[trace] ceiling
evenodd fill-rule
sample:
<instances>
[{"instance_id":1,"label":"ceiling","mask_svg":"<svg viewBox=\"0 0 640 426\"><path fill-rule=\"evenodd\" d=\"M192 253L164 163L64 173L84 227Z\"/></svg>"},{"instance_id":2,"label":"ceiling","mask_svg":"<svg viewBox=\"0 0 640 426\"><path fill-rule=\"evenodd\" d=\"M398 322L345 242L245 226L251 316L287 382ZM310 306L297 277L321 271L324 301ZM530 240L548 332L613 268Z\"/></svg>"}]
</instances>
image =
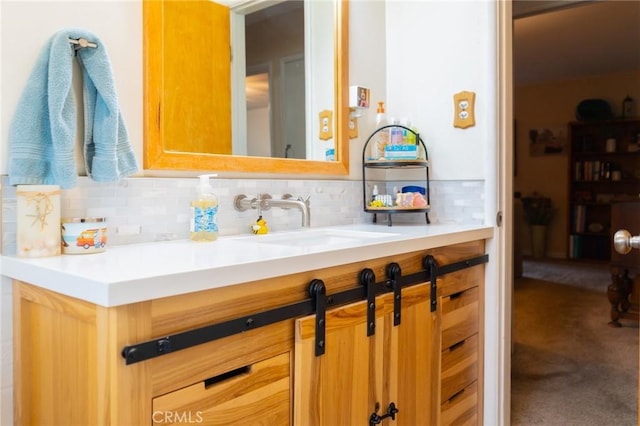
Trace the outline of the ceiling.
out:
<instances>
[{"instance_id":1,"label":"ceiling","mask_svg":"<svg viewBox=\"0 0 640 426\"><path fill-rule=\"evenodd\" d=\"M562 1L530 1L514 0L513 5L514 24L513 47L514 84L519 85L535 84L549 81L571 79L592 75L634 70L640 70L640 0Z\"/></svg>"}]
</instances>

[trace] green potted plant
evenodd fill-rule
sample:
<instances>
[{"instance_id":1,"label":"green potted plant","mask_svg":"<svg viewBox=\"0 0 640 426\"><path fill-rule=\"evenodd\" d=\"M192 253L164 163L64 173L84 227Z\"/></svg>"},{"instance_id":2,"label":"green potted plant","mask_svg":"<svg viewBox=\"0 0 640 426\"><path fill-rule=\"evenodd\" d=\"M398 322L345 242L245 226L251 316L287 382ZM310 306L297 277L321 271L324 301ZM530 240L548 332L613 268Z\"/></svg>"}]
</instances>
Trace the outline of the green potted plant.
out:
<instances>
[{"instance_id":1,"label":"green potted plant","mask_svg":"<svg viewBox=\"0 0 640 426\"><path fill-rule=\"evenodd\" d=\"M525 218L531 229L531 237L533 257L544 257L546 249L546 230L554 215L554 211L551 199L534 192L531 196L522 198L523 207Z\"/></svg>"},{"instance_id":2,"label":"green potted plant","mask_svg":"<svg viewBox=\"0 0 640 426\"><path fill-rule=\"evenodd\" d=\"M553 209L552 200L537 193L533 193L533 195L529 197L523 197L522 200L525 218L530 225L548 225L552 219L554 211Z\"/></svg>"}]
</instances>

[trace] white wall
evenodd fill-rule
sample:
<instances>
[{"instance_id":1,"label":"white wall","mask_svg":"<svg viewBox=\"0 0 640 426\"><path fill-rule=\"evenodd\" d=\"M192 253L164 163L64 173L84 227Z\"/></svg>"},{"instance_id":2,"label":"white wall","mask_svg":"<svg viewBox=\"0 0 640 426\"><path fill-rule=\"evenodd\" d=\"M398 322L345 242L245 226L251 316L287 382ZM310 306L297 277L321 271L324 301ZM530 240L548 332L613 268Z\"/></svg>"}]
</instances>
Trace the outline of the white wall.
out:
<instances>
[{"instance_id":1,"label":"white wall","mask_svg":"<svg viewBox=\"0 0 640 426\"><path fill-rule=\"evenodd\" d=\"M335 8L331 2L309 1L309 7L305 11L305 52L312 52L305 57L305 74L306 81L314 81L312 86L307 85L306 100L306 138L306 158L323 161L326 157L326 149L335 148L335 136L326 141L319 139L320 123L317 112L325 110L334 110L334 94L335 80L333 60L334 56L335 37L328 37L327 34L334 34L333 27L327 24L334 21Z\"/></svg>"},{"instance_id":2,"label":"white wall","mask_svg":"<svg viewBox=\"0 0 640 426\"><path fill-rule=\"evenodd\" d=\"M492 32L494 21L494 4L490 1L408 1L392 0L387 3L387 119L407 117L418 130L426 144L433 167L432 178L438 180L461 179L485 179L487 172L484 159L487 146L494 144L495 92L494 56L486 54L494 49L495 42ZM453 127L453 95L462 91L476 92L476 126L464 130Z\"/></svg>"},{"instance_id":3,"label":"white wall","mask_svg":"<svg viewBox=\"0 0 640 426\"><path fill-rule=\"evenodd\" d=\"M386 100L387 81L386 76L386 36L385 32L386 10L384 1L350 1L349 8L349 52L349 79L350 85L359 85L370 89L371 105L358 120L359 137L350 141L350 176L358 179L362 176L361 159L363 146L370 133L375 130L375 122L377 102Z\"/></svg>"}]
</instances>

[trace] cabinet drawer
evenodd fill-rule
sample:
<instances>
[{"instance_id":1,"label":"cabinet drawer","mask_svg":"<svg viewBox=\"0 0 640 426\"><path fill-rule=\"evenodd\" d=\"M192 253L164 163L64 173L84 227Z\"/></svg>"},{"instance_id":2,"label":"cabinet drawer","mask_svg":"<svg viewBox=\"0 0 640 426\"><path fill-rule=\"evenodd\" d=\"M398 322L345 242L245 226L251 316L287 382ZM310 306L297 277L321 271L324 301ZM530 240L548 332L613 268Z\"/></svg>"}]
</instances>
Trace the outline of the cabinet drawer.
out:
<instances>
[{"instance_id":1,"label":"cabinet drawer","mask_svg":"<svg viewBox=\"0 0 640 426\"><path fill-rule=\"evenodd\" d=\"M464 269L444 275L438 282L438 296L445 297L471 288L480 286L484 279L484 265L479 265Z\"/></svg>"},{"instance_id":2,"label":"cabinet drawer","mask_svg":"<svg viewBox=\"0 0 640 426\"><path fill-rule=\"evenodd\" d=\"M454 425L458 426L467 425L478 425L478 383L475 382L470 385L448 399L441 406L441 426Z\"/></svg>"},{"instance_id":3,"label":"cabinet drawer","mask_svg":"<svg viewBox=\"0 0 640 426\"><path fill-rule=\"evenodd\" d=\"M248 425L269 424L286 425L290 424L290 367L290 355L288 352L226 373L158 397L153 399L152 424L157 425L196 423L211 425L222 425L237 424Z\"/></svg>"},{"instance_id":4,"label":"cabinet drawer","mask_svg":"<svg viewBox=\"0 0 640 426\"><path fill-rule=\"evenodd\" d=\"M447 348L456 343L461 341L478 332L479 316L479 287L474 287L467 290L452 294L440 299L442 314L442 349Z\"/></svg>"},{"instance_id":5,"label":"cabinet drawer","mask_svg":"<svg viewBox=\"0 0 640 426\"><path fill-rule=\"evenodd\" d=\"M458 392L477 380L478 376L478 335L476 334L442 351L441 386L441 395L442 401L446 401Z\"/></svg>"}]
</instances>

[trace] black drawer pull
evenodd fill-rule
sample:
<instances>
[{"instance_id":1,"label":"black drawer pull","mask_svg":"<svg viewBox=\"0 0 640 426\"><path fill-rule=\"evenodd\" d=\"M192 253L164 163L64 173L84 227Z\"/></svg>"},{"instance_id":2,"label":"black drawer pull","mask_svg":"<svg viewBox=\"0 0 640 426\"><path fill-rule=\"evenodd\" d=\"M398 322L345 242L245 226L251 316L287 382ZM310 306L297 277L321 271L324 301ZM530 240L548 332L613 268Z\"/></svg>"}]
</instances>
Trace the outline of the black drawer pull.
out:
<instances>
[{"instance_id":1,"label":"black drawer pull","mask_svg":"<svg viewBox=\"0 0 640 426\"><path fill-rule=\"evenodd\" d=\"M448 402L450 403L461 396L465 393L465 389L462 389L449 398Z\"/></svg>"},{"instance_id":2,"label":"black drawer pull","mask_svg":"<svg viewBox=\"0 0 640 426\"><path fill-rule=\"evenodd\" d=\"M463 346L466 342L466 340L464 340L452 345L449 349L449 351L452 352L458 349Z\"/></svg>"},{"instance_id":3,"label":"black drawer pull","mask_svg":"<svg viewBox=\"0 0 640 426\"><path fill-rule=\"evenodd\" d=\"M221 382L250 372L251 368L250 366L245 366L240 368L226 372L221 374L204 380L205 389L206 388Z\"/></svg>"},{"instance_id":4,"label":"black drawer pull","mask_svg":"<svg viewBox=\"0 0 640 426\"><path fill-rule=\"evenodd\" d=\"M464 292L465 291L461 291L450 295L449 298L450 300L454 300L460 297L461 297Z\"/></svg>"}]
</instances>

